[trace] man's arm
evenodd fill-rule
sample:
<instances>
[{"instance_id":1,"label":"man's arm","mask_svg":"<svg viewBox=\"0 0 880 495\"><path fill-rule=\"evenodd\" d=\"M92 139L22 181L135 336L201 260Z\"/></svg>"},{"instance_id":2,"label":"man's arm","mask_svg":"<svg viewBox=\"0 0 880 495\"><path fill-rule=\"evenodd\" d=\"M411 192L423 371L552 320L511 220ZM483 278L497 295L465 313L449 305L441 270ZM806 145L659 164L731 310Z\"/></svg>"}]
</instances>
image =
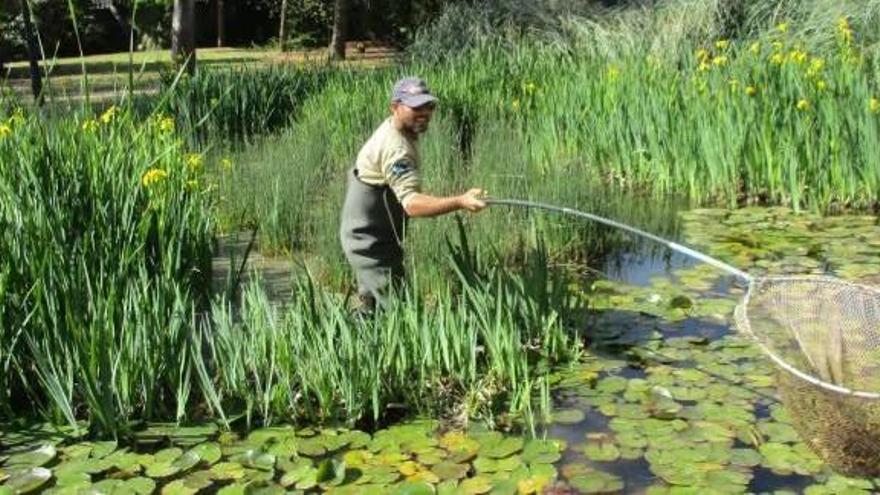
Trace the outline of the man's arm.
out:
<instances>
[{"instance_id":1,"label":"man's arm","mask_svg":"<svg viewBox=\"0 0 880 495\"><path fill-rule=\"evenodd\" d=\"M408 216L413 217L428 217L441 215L463 209L473 212L477 212L485 208L486 204L477 197L486 193L480 189L472 189L461 195L445 197L440 197L419 193L415 193L405 202L404 209Z\"/></svg>"}]
</instances>

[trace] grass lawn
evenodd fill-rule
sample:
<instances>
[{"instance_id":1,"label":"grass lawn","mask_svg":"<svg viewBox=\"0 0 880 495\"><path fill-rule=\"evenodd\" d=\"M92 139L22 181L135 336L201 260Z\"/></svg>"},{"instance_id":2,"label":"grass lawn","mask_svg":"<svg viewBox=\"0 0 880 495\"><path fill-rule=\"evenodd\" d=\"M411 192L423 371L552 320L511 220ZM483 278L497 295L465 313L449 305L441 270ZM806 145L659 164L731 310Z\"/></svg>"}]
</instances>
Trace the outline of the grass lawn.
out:
<instances>
[{"instance_id":1,"label":"grass lawn","mask_svg":"<svg viewBox=\"0 0 880 495\"><path fill-rule=\"evenodd\" d=\"M58 97L81 97L83 85L82 71L83 61L88 75L90 94L97 98L110 97L128 88L130 56L134 71L134 89L139 92L157 89L161 70L172 70L169 49L136 52L132 54L125 52L105 54L88 55L83 58L77 57L58 58L41 64L48 77L47 90ZM327 59L325 49L301 50L280 53L275 49L257 48L199 48L197 54L199 67L233 67L261 63L325 63ZM18 96L27 96L30 91L29 69L26 61L8 63L4 73L0 74L0 89L9 88ZM356 49L354 42L349 47L347 64L368 65L380 64L388 61L394 52L388 48L368 46L362 53Z\"/></svg>"}]
</instances>

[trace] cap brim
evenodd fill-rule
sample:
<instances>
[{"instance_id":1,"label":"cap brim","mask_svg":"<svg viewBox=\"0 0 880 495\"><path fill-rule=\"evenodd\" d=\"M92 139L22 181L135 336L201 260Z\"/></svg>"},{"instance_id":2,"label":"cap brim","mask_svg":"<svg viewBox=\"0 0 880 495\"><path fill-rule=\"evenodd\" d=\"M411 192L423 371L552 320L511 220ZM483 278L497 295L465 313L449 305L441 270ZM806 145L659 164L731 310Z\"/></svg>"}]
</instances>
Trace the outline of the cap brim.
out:
<instances>
[{"instance_id":1,"label":"cap brim","mask_svg":"<svg viewBox=\"0 0 880 495\"><path fill-rule=\"evenodd\" d=\"M421 95L415 95L407 96L401 99L400 102L409 107L414 108L419 107L428 103L439 101L435 96L428 94L423 94Z\"/></svg>"}]
</instances>

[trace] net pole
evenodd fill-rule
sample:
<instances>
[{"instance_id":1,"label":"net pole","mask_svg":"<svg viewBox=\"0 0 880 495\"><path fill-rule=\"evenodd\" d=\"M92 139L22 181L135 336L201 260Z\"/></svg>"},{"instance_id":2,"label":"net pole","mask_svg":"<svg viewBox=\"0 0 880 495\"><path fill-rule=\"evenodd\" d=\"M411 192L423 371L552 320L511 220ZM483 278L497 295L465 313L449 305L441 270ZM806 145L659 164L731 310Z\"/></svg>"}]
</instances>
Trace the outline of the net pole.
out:
<instances>
[{"instance_id":1,"label":"net pole","mask_svg":"<svg viewBox=\"0 0 880 495\"><path fill-rule=\"evenodd\" d=\"M488 198L483 201L489 205L499 205L541 209L545 210L584 218L613 227L627 231L641 237L649 239L680 253L708 264L750 283L754 280L749 274L717 259L683 245L674 242L625 224L593 214L566 207L563 207L525 200Z\"/></svg>"}]
</instances>

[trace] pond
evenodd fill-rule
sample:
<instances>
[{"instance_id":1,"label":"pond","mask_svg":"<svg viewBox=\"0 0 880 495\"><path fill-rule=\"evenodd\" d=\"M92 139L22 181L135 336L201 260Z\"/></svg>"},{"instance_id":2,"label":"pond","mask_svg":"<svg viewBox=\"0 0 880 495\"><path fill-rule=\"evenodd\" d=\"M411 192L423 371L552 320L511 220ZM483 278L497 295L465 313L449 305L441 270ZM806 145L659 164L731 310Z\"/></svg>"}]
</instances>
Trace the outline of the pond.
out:
<instances>
[{"instance_id":1,"label":"pond","mask_svg":"<svg viewBox=\"0 0 880 495\"><path fill-rule=\"evenodd\" d=\"M756 346L736 334L731 313L746 289L729 275L649 243L633 242L628 249L605 255L600 277L593 274L582 281L590 309L577 326L586 343L582 363L553 374L553 414L538 426L537 438L487 431L475 426L463 432L433 420L412 420L370 433L339 428L273 427L240 434L221 432L211 424L188 428L155 424L139 434L135 443L79 442L46 425L5 425L0 440L0 493L68 493L332 493L677 493L873 493L880 489L880 480L850 478L834 473L803 441L779 399L773 367ZM734 211L705 209L679 212L666 235L752 273L825 273L870 283L880 274L880 232L876 217L851 215L825 218L808 214L794 215L784 208L748 208ZM624 212L609 212L624 220Z\"/></svg>"}]
</instances>

